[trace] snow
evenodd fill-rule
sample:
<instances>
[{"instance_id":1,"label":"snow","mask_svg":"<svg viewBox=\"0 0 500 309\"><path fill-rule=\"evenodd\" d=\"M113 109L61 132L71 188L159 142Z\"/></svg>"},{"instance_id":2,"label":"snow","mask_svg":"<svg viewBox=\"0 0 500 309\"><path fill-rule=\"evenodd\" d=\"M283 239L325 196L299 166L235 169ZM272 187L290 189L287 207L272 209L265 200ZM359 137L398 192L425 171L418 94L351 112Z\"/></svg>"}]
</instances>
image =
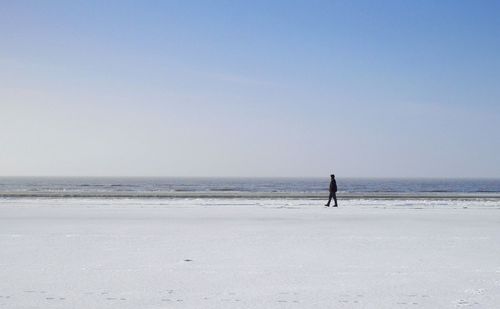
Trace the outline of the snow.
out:
<instances>
[{"instance_id":1,"label":"snow","mask_svg":"<svg viewBox=\"0 0 500 309\"><path fill-rule=\"evenodd\" d=\"M173 199L44 199L38 200L8 199L0 201L0 308L301 308L496 308L500 307L500 204L496 201L340 201L341 208L325 208L319 200Z\"/></svg>"}]
</instances>

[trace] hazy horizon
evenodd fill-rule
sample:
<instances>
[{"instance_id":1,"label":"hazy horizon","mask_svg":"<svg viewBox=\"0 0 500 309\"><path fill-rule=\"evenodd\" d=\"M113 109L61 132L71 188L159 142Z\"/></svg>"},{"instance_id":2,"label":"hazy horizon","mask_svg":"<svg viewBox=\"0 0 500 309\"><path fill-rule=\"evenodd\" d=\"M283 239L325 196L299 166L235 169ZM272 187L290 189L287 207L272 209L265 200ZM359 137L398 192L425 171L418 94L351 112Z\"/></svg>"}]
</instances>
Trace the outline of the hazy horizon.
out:
<instances>
[{"instance_id":1,"label":"hazy horizon","mask_svg":"<svg viewBox=\"0 0 500 309\"><path fill-rule=\"evenodd\" d=\"M76 175L78 176L52 175L0 175L0 179L17 178L34 178L73 179L327 179L324 181L328 182L330 178L330 174L320 176L243 176L166 176L132 176L128 175L108 176ZM390 179L399 180L479 180L499 180L500 177L420 177L416 176L412 177L400 176L359 176L335 175L336 179L357 179L392 180Z\"/></svg>"},{"instance_id":2,"label":"hazy horizon","mask_svg":"<svg viewBox=\"0 0 500 309\"><path fill-rule=\"evenodd\" d=\"M341 177L384 178L500 178L500 1L431 1L415 2L391 1L233 1L167 1L163 2L93 1L3 1L0 8L0 176L55 177L327 177L332 172Z\"/></svg>"}]
</instances>

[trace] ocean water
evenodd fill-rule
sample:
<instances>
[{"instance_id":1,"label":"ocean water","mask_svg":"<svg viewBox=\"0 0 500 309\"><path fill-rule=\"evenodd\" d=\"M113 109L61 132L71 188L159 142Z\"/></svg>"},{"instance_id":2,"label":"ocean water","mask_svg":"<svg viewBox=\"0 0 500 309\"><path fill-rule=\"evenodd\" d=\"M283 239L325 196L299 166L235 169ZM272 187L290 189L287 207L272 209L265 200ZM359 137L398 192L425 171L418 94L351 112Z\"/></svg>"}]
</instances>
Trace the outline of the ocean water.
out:
<instances>
[{"instance_id":1,"label":"ocean water","mask_svg":"<svg viewBox=\"0 0 500 309\"><path fill-rule=\"evenodd\" d=\"M329 177L321 178L91 178L33 177L0 177L0 197L8 198L23 197L93 197L134 197L138 196L167 197L188 196L219 197L228 196L232 197L245 196L283 196L308 197L321 196L328 192ZM351 197L376 196L390 197L394 196L461 197L465 196L484 197L500 197L500 179L436 179L344 178L338 177L337 182L339 190L338 194Z\"/></svg>"}]
</instances>

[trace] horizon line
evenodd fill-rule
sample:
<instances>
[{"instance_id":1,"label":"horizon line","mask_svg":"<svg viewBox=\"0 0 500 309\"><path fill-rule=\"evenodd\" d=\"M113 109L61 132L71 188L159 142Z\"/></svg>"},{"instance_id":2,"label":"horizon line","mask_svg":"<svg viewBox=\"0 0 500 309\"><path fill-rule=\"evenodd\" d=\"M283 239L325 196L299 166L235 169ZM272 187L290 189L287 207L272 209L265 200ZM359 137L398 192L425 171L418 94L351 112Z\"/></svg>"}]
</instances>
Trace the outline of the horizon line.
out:
<instances>
[{"instance_id":1,"label":"horizon line","mask_svg":"<svg viewBox=\"0 0 500 309\"><path fill-rule=\"evenodd\" d=\"M330 174L328 173L322 176L219 176L164 176L166 175L161 176L141 175L142 176L132 175L0 175L0 178L130 178L181 178L204 179L279 179L297 179L329 178ZM489 176L462 176L458 177L448 176L342 176L338 174L335 174L337 178L352 179L437 179L482 179L486 180L491 179L500 179L500 176L493 177Z\"/></svg>"}]
</instances>

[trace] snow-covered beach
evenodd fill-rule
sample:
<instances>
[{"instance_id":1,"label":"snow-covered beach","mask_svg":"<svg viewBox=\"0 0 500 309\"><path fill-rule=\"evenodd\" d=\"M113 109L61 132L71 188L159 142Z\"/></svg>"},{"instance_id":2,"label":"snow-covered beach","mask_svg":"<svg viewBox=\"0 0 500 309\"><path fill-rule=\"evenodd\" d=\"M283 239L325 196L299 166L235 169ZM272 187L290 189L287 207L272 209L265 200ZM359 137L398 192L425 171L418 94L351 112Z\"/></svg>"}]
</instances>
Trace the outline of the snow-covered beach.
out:
<instances>
[{"instance_id":1,"label":"snow-covered beach","mask_svg":"<svg viewBox=\"0 0 500 309\"><path fill-rule=\"evenodd\" d=\"M341 201L341 208L324 208L321 200L279 199L248 200L244 199L16 199L2 199L0 206L0 308L310 308L500 308L500 203L496 200L474 201L383 201L357 200Z\"/></svg>"}]
</instances>

